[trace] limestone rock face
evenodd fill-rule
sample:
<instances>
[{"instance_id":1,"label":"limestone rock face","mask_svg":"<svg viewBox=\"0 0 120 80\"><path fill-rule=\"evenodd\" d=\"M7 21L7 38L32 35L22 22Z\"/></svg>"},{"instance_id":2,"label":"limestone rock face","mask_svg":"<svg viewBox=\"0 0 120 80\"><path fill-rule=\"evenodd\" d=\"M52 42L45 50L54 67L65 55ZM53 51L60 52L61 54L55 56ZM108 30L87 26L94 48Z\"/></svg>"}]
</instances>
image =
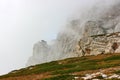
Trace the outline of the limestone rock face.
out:
<instances>
[{"instance_id":1,"label":"limestone rock face","mask_svg":"<svg viewBox=\"0 0 120 80\"><path fill-rule=\"evenodd\" d=\"M77 49L76 52L77 54L81 56L81 55L85 56L83 55L96 55L100 54L113 53L120 53L120 32L115 32L117 33L103 34L99 35L95 35L87 37L85 37L81 38L76 48Z\"/></svg>"},{"instance_id":2,"label":"limestone rock face","mask_svg":"<svg viewBox=\"0 0 120 80\"><path fill-rule=\"evenodd\" d=\"M33 48L33 56L29 58L27 65L27 66L32 65L38 64L41 63L49 62L51 61L63 59L71 57L77 57L93 55L103 54L112 53L120 53L120 32L116 32L114 33L102 34L89 36L85 36L79 39L81 40L77 41L74 41L78 43L72 43L75 42L70 40L73 38L67 38L65 37L66 35L58 40L57 39L53 45L48 45L46 41L42 40L42 41L35 44ZM69 42L71 41L71 43L67 43Z\"/></svg>"},{"instance_id":3,"label":"limestone rock face","mask_svg":"<svg viewBox=\"0 0 120 80\"><path fill-rule=\"evenodd\" d=\"M46 62L47 60L47 58L45 58L49 55L47 53L49 52L50 48L47 43L46 41L42 40L40 41L42 42L36 42L38 43L34 44L33 49L33 56L29 58L27 65L32 65Z\"/></svg>"},{"instance_id":4,"label":"limestone rock face","mask_svg":"<svg viewBox=\"0 0 120 80\"><path fill-rule=\"evenodd\" d=\"M89 9L85 9L88 10L82 13L82 11L80 15L80 16L75 19L74 19L67 24L64 28L64 29L60 31L56 38L52 43L52 44L48 45L46 41L43 40L35 44L33 50L33 54L29 59L27 63L27 65L31 65L43 63L51 61L63 59L73 57L83 56L90 55L94 55L108 53L119 53L120 51L120 46L119 48L120 42L120 4L120 0L116 0L116 2L114 3L109 4L109 0L106 0L108 4L109 5L103 4L102 6L98 5ZM104 5L104 9L103 7Z\"/></svg>"}]
</instances>

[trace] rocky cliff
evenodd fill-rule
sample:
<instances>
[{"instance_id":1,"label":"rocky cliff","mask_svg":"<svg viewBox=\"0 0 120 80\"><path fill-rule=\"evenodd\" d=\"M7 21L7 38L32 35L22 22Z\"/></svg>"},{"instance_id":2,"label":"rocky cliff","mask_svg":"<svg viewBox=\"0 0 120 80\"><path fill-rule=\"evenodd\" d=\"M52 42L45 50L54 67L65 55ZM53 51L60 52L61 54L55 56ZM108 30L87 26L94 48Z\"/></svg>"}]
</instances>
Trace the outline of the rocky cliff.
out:
<instances>
[{"instance_id":1,"label":"rocky cliff","mask_svg":"<svg viewBox=\"0 0 120 80\"><path fill-rule=\"evenodd\" d=\"M107 3L103 3L102 1L102 5L97 5L85 10L85 12L81 13L81 15L75 19L71 20L59 33L57 36L57 37L52 43L54 44L47 44L47 42L46 42L42 40L42 41L35 44L33 50L33 56L29 58L27 65L27 66L31 65L38 64L55 60L63 59L71 57L74 57L88 55L93 55L109 53L115 53L120 52L119 41L120 43L120 5L120 1L119 0L113 1L115 0L106 0ZM98 3L100 4L100 2Z\"/></svg>"},{"instance_id":2,"label":"rocky cliff","mask_svg":"<svg viewBox=\"0 0 120 80\"><path fill-rule=\"evenodd\" d=\"M116 32L116 33L103 34L95 35L90 36L81 38L80 41L79 41L77 46L76 47L76 54L78 54L78 56L93 55L103 54L112 53L120 53L120 32Z\"/></svg>"},{"instance_id":3,"label":"rocky cliff","mask_svg":"<svg viewBox=\"0 0 120 80\"><path fill-rule=\"evenodd\" d=\"M47 62L47 58L48 54L47 53L49 52L50 48L46 41L42 40L41 39L41 43L40 41L35 44L34 43L33 50L33 56L29 58L28 62L27 63L28 66L29 64L32 65L36 64L41 63Z\"/></svg>"},{"instance_id":4,"label":"rocky cliff","mask_svg":"<svg viewBox=\"0 0 120 80\"><path fill-rule=\"evenodd\" d=\"M42 63L43 63L55 60L63 59L69 57L76 57L87 56L92 55L105 54L116 53L120 53L120 32L114 32L116 33L102 34L89 36L83 35L85 36L81 38L77 43L76 48L75 46L73 51L69 51L68 55L67 53L65 54L59 54L59 52L55 54L54 55L54 51L53 53L51 52L55 50L54 49L58 48L57 47L52 49L52 46L49 46L46 41L43 41L42 39L42 41L35 44L33 50L33 56L29 58L28 65L30 64L31 65ZM62 45L64 49L68 47L66 46L64 44ZM71 45L67 46L70 47L70 46Z\"/></svg>"}]
</instances>

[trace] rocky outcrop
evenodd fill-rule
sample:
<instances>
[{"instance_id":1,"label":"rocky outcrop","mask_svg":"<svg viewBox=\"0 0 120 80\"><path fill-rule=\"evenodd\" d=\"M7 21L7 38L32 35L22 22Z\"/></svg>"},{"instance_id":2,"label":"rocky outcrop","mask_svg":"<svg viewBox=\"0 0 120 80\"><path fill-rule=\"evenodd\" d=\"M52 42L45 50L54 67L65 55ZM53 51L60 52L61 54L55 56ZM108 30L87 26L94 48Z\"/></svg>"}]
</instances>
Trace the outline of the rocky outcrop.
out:
<instances>
[{"instance_id":1,"label":"rocky outcrop","mask_svg":"<svg viewBox=\"0 0 120 80\"><path fill-rule=\"evenodd\" d=\"M50 61L64 59L70 57L77 57L93 55L103 54L112 53L120 53L120 32L114 32L116 33L101 34L97 35L93 35L89 36L86 34L76 43L78 44L74 43L74 45L71 45L74 41L68 44L69 40L71 41L70 39L66 38L67 36L66 37L62 37L62 40L59 40L55 43L62 43L58 45L55 44L53 45L48 45L46 41L42 40L42 41L35 44L33 48L33 56L29 58L27 65L27 66L31 65L35 65L36 64L48 62ZM76 47L73 46L76 44ZM63 44L64 43L66 44Z\"/></svg>"},{"instance_id":2,"label":"rocky outcrop","mask_svg":"<svg viewBox=\"0 0 120 80\"><path fill-rule=\"evenodd\" d=\"M120 51L119 43L120 43L120 5L120 1L118 0L114 3L109 4L109 1L107 1L108 5L101 3L103 4L102 7L100 5L96 5L96 6L89 9L85 12L81 13L81 14L78 18L71 21L65 26L63 30L60 31L56 38L52 43L54 44L50 45L49 45L44 41L39 42L35 44L33 49L33 53L32 57L30 57L27 64L31 65L36 64L38 64L51 61L63 59L67 58L74 57L89 55L93 55L109 53L119 53ZM104 9L103 7L104 5Z\"/></svg>"},{"instance_id":3,"label":"rocky outcrop","mask_svg":"<svg viewBox=\"0 0 120 80\"><path fill-rule=\"evenodd\" d=\"M93 72L85 74L83 77L74 77L75 80L120 80L120 74L114 72L116 72L120 70L120 68L119 67L115 67L113 68L100 69L96 72Z\"/></svg>"},{"instance_id":4,"label":"rocky outcrop","mask_svg":"<svg viewBox=\"0 0 120 80\"><path fill-rule=\"evenodd\" d=\"M116 32L116 33L103 34L88 36L90 37L85 37L81 38L76 48L76 49L78 56L93 55L103 54L110 53L120 53L120 32Z\"/></svg>"},{"instance_id":5,"label":"rocky outcrop","mask_svg":"<svg viewBox=\"0 0 120 80\"><path fill-rule=\"evenodd\" d=\"M50 48L47 43L47 42L43 40L42 39L40 43L40 41L35 44L34 43L33 50L33 54L29 59L27 63L27 66L32 65L38 64L39 63L43 63L47 61L47 58L45 58L49 55L47 53L49 52Z\"/></svg>"},{"instance_id":6,"label":"rocky outcrop","mask_svg":"<svg viewBox=\"0 0 120 80\"><path fill-rule=\"evenodd\" d=\"M97 73L90 74L86 74L85 77L81 77L81 79L86 80L102 80L100 79L105 80L119 80L120 79L120 75L116 74L110 74L108 75L101 72L97 72ZM77 79L75 77L75 80L81 80L80 79L78 76Z\"/></svg>"}]
</instances>

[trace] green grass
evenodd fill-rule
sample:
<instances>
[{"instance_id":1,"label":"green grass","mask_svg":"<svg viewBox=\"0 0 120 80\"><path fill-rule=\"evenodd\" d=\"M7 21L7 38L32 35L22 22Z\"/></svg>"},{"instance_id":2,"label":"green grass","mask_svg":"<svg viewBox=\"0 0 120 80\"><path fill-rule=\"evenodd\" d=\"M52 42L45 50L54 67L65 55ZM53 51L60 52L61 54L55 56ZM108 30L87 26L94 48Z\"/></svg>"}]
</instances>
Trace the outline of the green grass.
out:
<instances>
[{"instance_id":1,"label":"green grass","mask_svg":"<svg viewBox=\"0 0 120 80\"><path fill-rule=\"evenodd\" d=\"M43 79L44 80L74 80L74 77L76 76L70 75L59 75L61 76L57 76L49 78Z\"/></svg>"},{"instance_id":2,"label":"green grass","mask_svg":"<svg viewBox=\"0 0 120 80\"><path fill-rule=\"evenodd\" d=\"M113 60L111 61L115 60L119 60L120 58L120 56L114 55L116 56L112 56L104 59L104 61L108 61Z\"/></svg>"},{"instance_id":3,"label":"green grass","mask_svg":"<svg viewBox=\"0 0 120 80\"><path fill-rule=\"evenodd\" d=\"M119 70L114 73L119 74L120 74L120 70Z\"/></svg>"},{"instance_id":4,"label":"green grass","mask_svg":"<svg viewBox=\"0 0 120 80\"><path fill-rule=\"evenodd\" d=\"M118 66L120 66L120 54L115 55L115 54L112 55L102 55L103 57L100 57L101 55L97 56L82 57L80 58L81 57L72 58L56 61L51 62L37 65L28 67L26 68L21 69L16 71L16 73L12 73L12 72L2 76L0 76L0 80L2 78L13 77L27 75L36 74L47 73L47 71L50 75L54 76L54 77L47 79L43 79L46 80L68 80L74 77L74 76L69 75L75 72L85 71L90 70L94 70L106 68ZM120 72L119 70L118 73ZM33 69L30 69L31 68Z\"/></svg>"}]
</instances>

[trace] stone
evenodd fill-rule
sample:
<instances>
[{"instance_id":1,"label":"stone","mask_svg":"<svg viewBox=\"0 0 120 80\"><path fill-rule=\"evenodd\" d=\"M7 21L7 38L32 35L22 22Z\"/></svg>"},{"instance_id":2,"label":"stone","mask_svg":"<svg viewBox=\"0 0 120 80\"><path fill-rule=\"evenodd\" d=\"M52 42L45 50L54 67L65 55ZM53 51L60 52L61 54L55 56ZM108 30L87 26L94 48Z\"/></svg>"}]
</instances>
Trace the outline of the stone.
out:
<instances>
[{"instance_id":1,"label":"stone","mask_svg":"<svg viewBox=\"0 0 120 80\"><path fill-rule=\"evenodd\" d=\"M34 43L33 50L33 56L29 58L28 63L27 61L27 66L32 65L33 65L46 62L47 60L47 58L45 58L49 55L47 54L49 51L49 47L46 41L42 40L41 39L41 43L40 41L35 44Z\"/></svg>"},{"instance_id":2,"label":"stone","mask_svg":"<svg viewBox=\"0 0 120 80\"><path fill-rule=\"evenodd\" d=\"M86 37L81 38L79 44L77 46L78 48L77 47L77 52L85 52L84 53L84 55L88 56L89 55L96 55L100 54L115 53L120 53L120 37L118 36L120 33L118 32L114 33L104 34L102 34L91 36L89 36L85 38ZM83 54L83 53L80 53L82 54ZM78 49L79 48L79 51Z\"/></svg>"},{"instance_id":3,"label":"stone","mask_svg":"<svg viewBox=\"0 0 120 80\"><path fill-rule=\"evenodd\" d=\"M107 75L102 73L101 75L103 78L107 78Z\"/></svg>"},{"instance_id":4,"label":"stone","mask_svg":"<svg viewBox=\"0 0 120 80\"><path fill-rule=\"evenodd\" d=\"M94 80L101 80L99 79L91 79Z\"/></svg>"},{"instance_id":5,"label":"stone","mask_svg":"<svg viewBox=\"0 0 120 80\"><path fill-rule=\"evenodd\" d=\"M109 75L108 79L118 78L120 76L116 74L114 74L110 76Z\"/></svg>"},{"instance_id":6,"label":"stone","mask_svg":"<svg viewBox=\"0 0 120 80\"><path fill-rule=\"evenodd\" d=\"M75 80L79 79L79 77L75 77L74 76Z\"/></svg>"}]
</instances>

